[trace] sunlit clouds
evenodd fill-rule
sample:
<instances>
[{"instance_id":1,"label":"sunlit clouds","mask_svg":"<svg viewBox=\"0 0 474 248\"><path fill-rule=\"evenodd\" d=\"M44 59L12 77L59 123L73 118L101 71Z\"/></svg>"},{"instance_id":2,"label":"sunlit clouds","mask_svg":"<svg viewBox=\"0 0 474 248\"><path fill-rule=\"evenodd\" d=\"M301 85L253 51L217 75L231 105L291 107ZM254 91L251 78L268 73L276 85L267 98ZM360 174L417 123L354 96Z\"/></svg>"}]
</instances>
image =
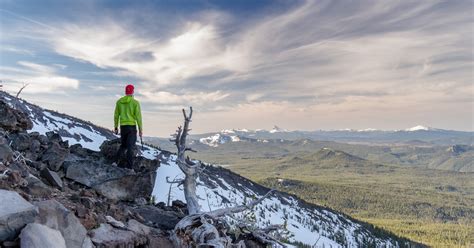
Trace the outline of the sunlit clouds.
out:
<instances>
[{"instance_id":1,"label":"sunlit clouds","mask_svg":"<svg viewBox=\"0 0 474 248\"><path fill-rule=\"evenodd\" d=\"M137 85L137 96L144 104L144 108L158 118L160 114L170 117L169 112L190 105L196 106L203 123L196 123L198 131L208 131L236 127L265 128L277 123L289 129L354 128L378 127L384 129L401 129L418 124L465 130L472 130L473 92L473 14L465 10L472 7L468 1L439 2L431 1L364 1L360 2L332 1L306 1L275 11L263 11L246 19L229 9L197 9L188 14L170 18L163 25L162 9L127 9L128 18L124 19L112 11L96 16L93 21L76 19L53 23L42 21L53 28L31 28L16 24L15 28L26 30L49 50L64 58L96 68L97 73L105 73L93 85L89 74L62 75L63 68L39 61L31 62L21 61L14 64L2 63L2 79L36 82L35 92L61 90L83 90L82 83L99 94L115 87L120 87L127 81ZM26 47L15 47L8 45L9 50L24 54L28 51L38 59L38 52ZM69 66L66 60L54 62ZM120 81L115 86L107 82ZM388 118L379 118L384 113ZM113 93L121 92L120 88Z\"/></svg>"}]
</instances>

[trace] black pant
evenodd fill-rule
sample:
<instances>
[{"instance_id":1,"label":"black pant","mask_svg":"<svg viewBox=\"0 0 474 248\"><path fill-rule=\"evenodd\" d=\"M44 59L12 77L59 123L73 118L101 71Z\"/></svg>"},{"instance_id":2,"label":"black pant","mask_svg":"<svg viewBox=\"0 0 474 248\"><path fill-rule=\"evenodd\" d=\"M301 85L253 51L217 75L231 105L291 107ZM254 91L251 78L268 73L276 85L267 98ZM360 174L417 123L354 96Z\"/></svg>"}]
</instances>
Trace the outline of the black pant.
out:
<instances>
[{"instance_id":1,"label":"black pant","mask_svg":"<svg viewBox=\"0 0 474 248\"><path fill-rule=\"evenodd\" d=\"M133 164L133 160L134 154L133 154L137 138L137 131L136 126L128 125L123 125L125 126L120 126L121 144L119 151L118 149L117 157L117 161L121 158L125 150L127 150L126 157L127 155L127 166L128 168L132 168Z\"/></svg>"}]
</instances>

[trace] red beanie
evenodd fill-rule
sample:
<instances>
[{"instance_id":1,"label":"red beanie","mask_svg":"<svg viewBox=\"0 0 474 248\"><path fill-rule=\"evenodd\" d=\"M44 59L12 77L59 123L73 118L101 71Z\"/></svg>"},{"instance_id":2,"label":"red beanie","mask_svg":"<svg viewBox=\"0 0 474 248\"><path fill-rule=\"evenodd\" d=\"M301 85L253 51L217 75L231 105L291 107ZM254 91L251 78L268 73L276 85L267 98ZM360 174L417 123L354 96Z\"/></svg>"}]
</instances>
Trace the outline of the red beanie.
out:
<instances>
[{"instance_id":1,"label":"red beanie","mask_svg":"<svg viewBox=\"0 0 474 248\"><path fill-rule=\"evenodd\" d=\"M128 95L133 95L134 93L134 86L130 84L131 85L127 85L125 88L125 94Z\"/></svg>"}]
</instances>

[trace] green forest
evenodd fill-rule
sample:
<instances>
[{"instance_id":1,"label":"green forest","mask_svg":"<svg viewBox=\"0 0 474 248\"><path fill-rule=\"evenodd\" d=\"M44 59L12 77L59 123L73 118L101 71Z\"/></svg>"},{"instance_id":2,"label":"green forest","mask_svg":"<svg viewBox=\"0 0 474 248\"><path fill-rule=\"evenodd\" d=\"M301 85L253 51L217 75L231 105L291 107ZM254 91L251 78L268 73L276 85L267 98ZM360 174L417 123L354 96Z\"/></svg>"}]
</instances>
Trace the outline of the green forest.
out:
<instances>
[{"instance_id":1,"label":"green forest","mask_svg":"<svg viewBox=\"0 0 474 248\"><path fill-rule=\"evenodd\" d=\"M222 165L242 175L258 182L268 187L294 194L311 203L329 207L345 213L356 219L364 221L403 237L434 247L468 247L474 243L474 173L446 171L411 166L379 164L338 150L325 148L312 152L302 152L292 151L283 153L266 150L248 150L241 147L234 149L229 147L212 151L197 152L196 157L204 161Z\"/></svg>"}]
</instances>

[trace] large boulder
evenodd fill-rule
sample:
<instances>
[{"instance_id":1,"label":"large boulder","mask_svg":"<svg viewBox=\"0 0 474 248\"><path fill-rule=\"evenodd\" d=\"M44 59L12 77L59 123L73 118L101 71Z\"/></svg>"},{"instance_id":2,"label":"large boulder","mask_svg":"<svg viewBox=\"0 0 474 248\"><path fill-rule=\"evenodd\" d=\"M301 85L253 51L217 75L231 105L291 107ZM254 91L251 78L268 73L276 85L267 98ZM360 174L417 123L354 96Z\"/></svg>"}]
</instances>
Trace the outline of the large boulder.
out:
<instances>
[{"instance_id":1,"label":"large boulder","mask_svg":"<svg viewBox=\"0 0 474 248\"><path fill-rule=\"evenodd\" d=\"M40 175L47 180L47 181L50 185L59 189L62 189L63 187L63 183L61 178L56 172L52 171L51 171L47 168L43 168L45 169L41 170Z\"/></svg>"},{"instance_id":2,"label":"large boulder","mask_svg":"<svg viewBox=\"0 0 474 248\"><path fill-rule=\"evenodd\" d=\"M10 163L11 162L13 157L13 153L10 147L6 144L0 144L0 162L4 164Z\"/></svg>"},{"instance_id":3,"label":"large boulder","mask_svg":"<svg viewBox=\"0 0 474 248\"><path fill-rule=\"evenodd\" d=\"M86 186L91 187L104 183L108 181L119 179L125 176L131 174L127 170L113 166L104 164L96 161L88 160L80 160L76 161L67 161L63 164L66 169L66 178L73 180Z\"/></svg>"},{"instance_id":4,"label":"large boulder","mask_svg":"<svg viewBox=\"0 0 474 248\"><path fill-rule=\"evenodd\" d=\"M29 135L25 132L20 132L18 133L10 134L8 137L11 142L11 144L12 148L18 151L22 152L28 149L29 149L32 140Z\"/></svg>"},{"instance_id":5,"label":"large boulder","mask_svg":"<svg viewBox=\"0 0 474 248\"><path fill-rule=\"evenodd\" d=\"M132 201L138 198L142 197L148 199L151 195L153 190L156 174L156 172L152 172L148 173L142 173L134 175L128 175L117 179L105 181L104 183L98 184L93 187L95 189L101 194L106 197L110 199L115 200Z\"/></svg>"},{"instance_id":6,"label":"large boulder","mask_svg":"<svg viewBox=\"0 0 474 248\"><path fill-rule=\"evenodd\" d=\"M100 150L103 156L109 160L115 160L116 158L116 156L121 144L121 140L119 139L115 139L113 140L107 140L102 143L100 147ZM134 150L134 152L133 153L135 157L138 153L138 150L135 145Z\"/></svg>"},{"instance_id":7,"label":"large boulder","mask_svg":"<svg viewBox=\"0 0 474 248\"><path fill-rule=\"evenodd\" d=\"M32 196L37 197L44 198L51 195L52 191L53 191L51 187L48 186L44 183L38 178L30 174L24 179L28 182L28 187L25 188L25 192Z\"/></svg>"},{"instance_id":8,"label":"large boulder","mask_svg":"<svg viewBox=\"0 0 474 248\"><path fill-rule=\"evenodd\" d=\"M160 229L169 230L173 230L176 225L185 215L174 211L168 211L152 206L146 205L148 206L142 206L135 209L133 211L143 218L147 222L146 224Z\"/></svg>"},{"instance_id":9,"label":"large boulder","mask_svg":"<svg viewBox=\"0 0 474 248\"><path fill-rule=\"evenodd\" d=\"M2 190L0 188L0 240L11 240L15 238L19 233L22 228L29 223L33 222L38 213L38 211L36 207L28 202L17 193L12 191Z\"/></svg>"},{"instance_id":10,"label":"large boulder","mask_svg":"<svg viewBox=\"0 0 474 248\"><path fill-rule=\"evenodd\" d=\"M45 152L42 157L42 161L48 164L48 168L51 170L55 171L59 171L69 153L69 150L63 147L57 142L50 142L48 148Z\"/></svg>"},{"instance_id":11,"label":"large boulder","mask_svg":"<svg viewBox=\"0 0 474 248\"><path fill-rule=\"evenodd\" d=\"M59 231L63 236L65 241L68 248L80 248L87 247L87 244L90 243L89 239L87 236L87 231L83 225L82 225L77 217L60 203L55 200L48 200L46 201L36 202L35 204L39 210L39 214L37 218L36 217L36 222L42 224Z\"/></svg>"},{"instance_id":12,"label":"large boulder","mask_svg":"<svg viewBox=\"0 0 474 248\"><path fill-rule=\"evenodd\" d=\"M33 126L33 124L29 118L26 114L22 112L12 108L6 103L2 101L0 101L0 116L2 116L2 118L0 118L0 128L1 128L8 131L22 131L31 129Z\"/></svg>"},{"instance_id":13,"label":"large boulder","mask_svg":"<svg viewBox=\"0 0 474 248\"><path fill-rule=\"evenodd\" d=\"M140 149L135 145L133 153L134 157L132 168L136 171L142 172L149 171L153 171L160 166L159 161L160 160L156 159L151 160L142 156L138 156L140 153ZM104 141L100 147L101 155L106 158L109 162L113 161L116 162L117 158L116 156L121 144L120 139L116 139L112 140L108 140ZM126 158L124 153L122 157L118 158L118 167L127 167L127 163Z\"/></svg>"},{"instance_id":14,"label":"large boulder","mask_svg":"<svg viewBox=\"0 0 474 248\"><path fill-rule=\"evenodd\" d=\"M39 224L35 223L30 223L21 231L20 238L21 248L65 248L67 247L64 239L59 231L55 230L44 225Z\"/></svg>"},{"instance_id":15,"label":"large boulder","mask_svg":"<svg viewBox=\"0 0 474 248\"><path fill-rule=\"evenodd\" d=\"M115 228L108 224L101 224L99 227L91 231L92 242L98 247L102 248L129 247L133 247L142 246L147 243L147 238L132 231L120 229Z\"/></svg>"}]
</instances>

